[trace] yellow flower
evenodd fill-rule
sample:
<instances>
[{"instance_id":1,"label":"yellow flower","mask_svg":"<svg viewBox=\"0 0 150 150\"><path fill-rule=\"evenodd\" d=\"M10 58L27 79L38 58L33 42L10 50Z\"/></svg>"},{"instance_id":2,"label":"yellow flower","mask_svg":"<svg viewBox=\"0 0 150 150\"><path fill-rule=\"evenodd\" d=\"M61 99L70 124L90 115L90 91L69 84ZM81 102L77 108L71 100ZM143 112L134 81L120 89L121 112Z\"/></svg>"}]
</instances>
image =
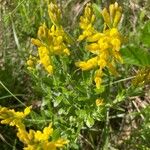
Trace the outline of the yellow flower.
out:
<instances>
[{"instance_id":1,"label":"yellow flower","mask_svg":"<svg viewBox=\"0 0 150 150\"><path fill-rule=\"evenodd\" d=\"M57 5L51 2L48 6L48 10L49 16L53 24L52 25L50 28L47 27L45 23L40 26L37 33L37 39L32 38L31 41L36 47L37 45L39 61L36 61L36 63L38 62L42 63L41 64L47 72L51 75L53 74L53 70L54 68L51 57L55 55L61 55L63 54L70 55L70 51L68 48L68 46L72 41L64 30L60 23L61 17L61 12ZM34 66L35 62L34 60L30 59L27 62L29 70L30 69Z\"/></svg>"},{"instance_id":2,"label":"yellow flower","mask_svg":"<svg viewBox=\"0 0 150 150\"><path fill-rule=\"evenodd\" d=\"M44 66L45 70L47 70L49 74L52 74L53 72L53 68L51 64L51 59L49 51L46 47L39 47L38 50L40 61L43 66Z\"/></svg>"},{"instance_id":3,"label":"yellow flower","mask_svg":"<svg viewBox=\"0 0 150 150\"><path fill-rule=\"evenodd\" d=\"M106 29L105 26L103 32L96 31L93 26L93 22L95 18L93 20L92 17L93 15L91 7L89 3L85 8L85 10L83 15L80 20L80 26L83 31L84 32L80 35L78 40L83 40L84 38L87 42L87 44L84 48L95 55L94 57L89 59L90 60L76 62L75 65L83 70L88 70L98 68L95 74L94 80L96 84L96 87L99 88L102 82L103 70L105 68L109 69L112 74L117 75L117 71L115 69L115 62L117 61L121 63L123 62L123 61L119 52L121 46L122 40L121 35L117 27L118 24L121 18L121 14L122 8L116 3L111 5L110 4L109 11L105 8L103 9L102 13L105 23L108 27Z\"/></svg>"},{"instance_id":4,"label":"yellow flower","mask_svg":"<svg viewBox=\"0 0 150 150\"><path fill-rule=\"evenodd\" d=\"M38 149L45 150L51 149L49 150L56 150L57 147L62 147L69 142L67 141L69 140L67 140L60 138L58 140L54 141L49 141L49 140L53 133L53 129L51 124L49 124L49 126L44 128L43 131L44 132L39 131L35 131L30 129L28 133L25 129L18 129L18 131L17 135L20 141L24 143L26 147L25 146L24 150L34 150Z\"/></svg>"},{"instance_id":5,"label":"yellow flower","mask_svg":"<svg viewBox=\"0 0 150 150\"><path fill-rule=\"evenodd\" d=\"M96 106L100 106L104 104L103 99L96 99Z\"/></svg>"},{"instance_id":6,"label":"yellow flower","mask_svg":"<svg viewBox=\"0 0 150 150\"><path fill-rule=\"evenodd\" d=\"M87 62L81 61L75 63L76 66L81 68L83 70L89 70L96 67L97 65L97 57L96 57L89 59Z\"/></svg>"},{"instance_id":7,"label":"yellow flower","mask_svg":"<svg viewBox=\"0 0 150 150\"><path fill-rule=\"evenodd\" d=\"M54 25L59 26L60 24L61 16L62 18L61 12L57 5L51 2L48 6L48 10L49 16L51 20Z\"/></svg>"},{"instance_id":8,"label":"yellow flower","mask_svg":"<svg viewBox=\"0 0 150 150\"><path fill-rule=\"evenodd\" d=\"M96 88L100 88L101 82L102 84L102 79L103 73L101 68L95 71L95 76L94 80L96 84Z\"/></svg>"},{"instance_id":9,"label":"yellow flower","mask_svg":"<svg viewBox=\"0 0 150 150\"><path fill-rule=\"evenodd\" d=\"M56 147L63 147L63 145L68 144L69 141L67 140L65 140L61 138L56 141L55 142Z\"/></svg>"},{"instance_id":10,"label":"yellow flower","mask_svg":"<svg viewBox=\"0 0 150 150\"><path fill-rule=\"evenodd\" d=\"M32 38L31 41L31 43L39 47L43 45L40 40Z\"/></svg>"},{"instance_id":11,"label":"yellow flower","mask_svg":"<svg viewBox=\"0 0 150 150\"><path fill-rule=\"evenodd\" d=\"M48 140L50 136L51 136L53 132L53 128L51 126L53 125L50 124L49 126L44 128L43 130L43 134L41 131L36 131L34 137L35 135L35 140L38 141L44 141Z\"/></svg>"},{"instance_id":12,"label":"yellow flower","mask_svg":"<svg viewBox=\"0 0 150 150\"><path fill-rule=\"evenodd\" d=\"M97 77L97 75L94 80L96 84L96 88L100 88L100 86L102 82L102 78L101 77Z\"/></svg>"},{"instance_id":13,"label":"yellow flower","mask_svg":"<svg viewBox=\"0 0 150 150\"><path fill-rule=\"evenodd\" d=\"M1 123L4 124L9 124L11 126L16 126L18 128L24 128L23 120L30 112L30 107L25 108L24 112L15 112L14 109L9 109L5 107L0 107L0 119L2 119Z\"/></svg>"},{"instance_id":14,"label":"yellow flower","mask_svg":"<svg viewBox=\"0 0 150 150\"><path fill-rule=\"evenodd\" d=\"M48 29L45 23L39 27L38 32L37 34L39 39L42 41L46 40L46 39L48 35ZM39 41L39 44L37 39L36 39L34 40L33 41L33 42L37 42L39 45L40 46L41 46ZM37 46L38 46L38 45L37 44Z\"/></svg>"},{"instance_id":15,"label":"yellow flower","mask_svg":"<svg viewBox=\"0 0 150 150\"><path fill-rule=\"evenodd\" d=\"M31 55L30 54L29 58L26 63L27 63L28 69L31 70L32 70L35 65L37 61L37 58Z\"/></svg>"},{"instance_id":16,"label":"yellow flower","mask_svg":"<svg viewBox=\"0 0 150 150\"><path fill-rule=\"evenodd\" d=\"M42 146L42 150L56 150L56 147L55 142L50 142L46 141Z\"/></svg>"},{"instance_id":17,"label":"yellow flower","mask_svg":"<svg viewBox=\"0 0 150 150\"><path fill-rule=\"evenodd\" d=\"M62 27L60 25L59 27L54 25L49 29L47 28L45 24L43 24L43 25L39 27L38 34L38 38L40 39L32 39L31 41L34 45L38 47L38 54L40 62L43 66L45 69L50 75L53 74L53 67L54 69L51 58L54 55L59 55L63 54L70 55L70 52L66 45L68 38ZM35 61L32 60L30 58L27 62L27 64L30 66L28 67L32 67L35 62Z\"/></svg>"},{"instance_id":18,"label":"yellow flower","mask_svg":"<svg viewBox=\"0 0 150 150\"><path fill-rule=\"evenodd\" d=\"M109 26L110 26L111 22L110 16L106 8L105 7L102 11L102 15L106 24Z\"/></svg>"},{"instance_id":19,"label":"yellow flower","mask_svg":"<svg viewBox=\"0 0 150 150\"><path fill-rule=\"evenodd\" d=\"M108 11L105 7L102 11L102 15L106 24L109 28L116 27L117 27L121 19L122 14L122 10L121 5L120 7L116 1L115 3L110 5L109 8L109 9Z\"/></svg>"},{"instance_id":20,"label":"yellow flower","mask_svg":"<svg viewBox=\"0 0 150 150\"><path fill-rule=\"evenodd\" d=\"M94 33L95 33L95 30L93 26L92 25L95 20L95 17L92 11L91 4L89 4L91 3L87 4L84 11L84 15L80 17L80 25L81 29L82 29L84 30L82 35L79 36L78 41L80 41L90 36Z\"/></svg>"}]
</instances>

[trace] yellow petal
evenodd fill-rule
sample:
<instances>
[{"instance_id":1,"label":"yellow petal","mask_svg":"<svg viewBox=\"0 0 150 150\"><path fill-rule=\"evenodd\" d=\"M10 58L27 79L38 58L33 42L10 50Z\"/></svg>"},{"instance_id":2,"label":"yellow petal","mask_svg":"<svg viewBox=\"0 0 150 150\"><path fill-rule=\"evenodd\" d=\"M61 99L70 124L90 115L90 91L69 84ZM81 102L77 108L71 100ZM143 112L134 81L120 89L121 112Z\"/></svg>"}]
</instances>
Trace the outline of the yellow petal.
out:
<instances>
[{"instance_id":1,"label":"yellow petal","mask_svg":"<svg viewBox=\"0 0 150 150\"><path fill-rule=\"evenodd\" d=\"M102 11L102 15L104 20L106 24L110 27L111 23L110 16L106 8L105 7Z\"/></svg>"},{"instance_id":2,"label":"yellow petal","mask_svg":"<svg viewBox=\"0 0 150 150\"><path fill-rule=\"evenodd\" d=\"M31 112L31 107L26 107L24 111L24 114L27 115Z\"/></svg>"}]
</instances>

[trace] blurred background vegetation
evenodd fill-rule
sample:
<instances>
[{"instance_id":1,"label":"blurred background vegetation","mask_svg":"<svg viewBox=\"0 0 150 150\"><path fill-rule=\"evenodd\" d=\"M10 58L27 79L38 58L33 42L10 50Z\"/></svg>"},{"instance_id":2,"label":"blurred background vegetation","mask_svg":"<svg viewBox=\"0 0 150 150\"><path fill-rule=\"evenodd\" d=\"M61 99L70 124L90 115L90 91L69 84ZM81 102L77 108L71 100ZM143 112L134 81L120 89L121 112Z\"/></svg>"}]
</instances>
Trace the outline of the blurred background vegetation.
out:
<instances>
[{"instance_id":1,"label":"blurred background vegetation","mask_svg":"<svg viewBox=\"0 0 150 150\"><path fill-rule=\"evenodd\" d=\"M50 25L47 9L47 5L48 1L44 0L0 0L0 105L12 108L20 109L22 106L18 103L18 99L28 105L38 106L40 102L38 101L41 97L41 93L34 85L30 75L29 74L26 69L26 61L33 47L30 41L32 37L36 37L38 27L45 22ZM116 149L125 150L127 149L132 150L146 150L150 149L150 145L149 141L150 137L150 100L149 81L147 84L143 86L141 90L128 99L123 105L126 111L121 122L118 117L118 123L116 123L116 119L112 120L112 128L117 130L112 133L110 142ZM145 51L150 52L150 23L148 23L150 16L150 0L118 0L118 2L123 8L123 19L121 24L122 28L122 33L126 36L129 49L143 48ZM116 1L112 0L57 0L63 14L63 25L66 31L70 33L71 36L77 35L79 31L78 27L79 21L79 17L82 13L84 6L89 2L95 3L100 9ZM6 150L12 149L15 150L20 149L21 145L15 137L15 131L9 127L1 125L0 141L1 149ZM80 149L93 149L91 145L95 142L90 138L86 132L81 137L83 147ZM138 66L130 65L126 66L125 70L125 74L132 76L136 74L138 70L139 62L135 61L133 64ZM140 60L141 63L146 64L147 58ZM100 139L93 139L97 141L100 141L101 136L95 135ZM118 127L120 131L118 133Z\"/></svg>"}]
</instances>

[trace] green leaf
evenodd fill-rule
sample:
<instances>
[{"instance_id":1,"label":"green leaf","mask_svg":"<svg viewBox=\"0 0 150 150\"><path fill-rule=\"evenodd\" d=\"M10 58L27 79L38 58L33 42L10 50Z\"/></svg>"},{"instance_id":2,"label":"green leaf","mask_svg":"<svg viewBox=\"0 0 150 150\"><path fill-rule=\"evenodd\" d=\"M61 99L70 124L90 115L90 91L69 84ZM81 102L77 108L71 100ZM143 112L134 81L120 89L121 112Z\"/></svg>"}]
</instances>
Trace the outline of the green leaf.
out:
<instances>
[{"instance_id":1,"label":"green leaf","mask_svg":"<svg viewBox=\"0 0 150 150\"><path fill-rule=\"evenodd\" d=\"M81 97L81 95L78 99L78 101L87 101L88 98L86 97Z\"/></svg>"},{"instance_id":2,"label":"green leaf","mask_svg":"<svg viewBox=\"0 0 150 150\"><path fill-rule=\"evenodd\" d=\"M60 138L61 134L61 130L59 128L55 130L54 131L52 136L53 140L56 140Z\"/></svg>"},{"instance_id":3,"label":"green leaf","mask_svg":"<svg viewBox=\"0 0 150 150\"><path fill-rule=\"evenodd\" d=\"M81 118L86 118L87 116L87 114L85 110L80 110L76 111L76 114Z\"/></svg>"},{"instance_id":4,"label":"green leaf","mask_svg":"<svg viewBox=\"0 0 150 150\"><path fill-rule=\"evenodd\" d=\"M127 46L121 49L121 53L125 64L130 64L140 66L149 66L150 64L150 54L147 50L146 52L145 50L135 46L131 45L130 45L128 46Z\"/></svg>"},{"instance_id":5,"label":"green leaf","mask_svg":"<svg viewBox=\"0 0 150 150\"><path fill-rule=\"evenodd\" d=\"M100 5L98 5L95 3L93 3L92 6L94 13L96 17L96 19L95 26L96 26L98 30L102 31L103 29L103 18L101 12L102 11L100 7Z\"/></svg>"},{"instance_id":6,"label":"green leaf","mask_svg":"<svg viewBox=\"0 0 150 150\"><path fill-rule=\"evenodd\" d=\"M53 104L54 104L54 107L57 107L63 99L64 97L60 95L61 96L56 97Z\"/></svg>"},{"instance_id":7,"label":"green leaf","mask_svg":"<svg viewBox=\"0 0 150 150\"><path fill-rule=\"evenodd\" d=\"M150 46L150 21L146 22L146 23L140 33L140 41L144 44L148 46Z\"/></svg>"},{"instance_id":8,"label":"green leaf","mask_svg":"<svg viewBox=\"0 0 150 150\"><path fill-rule=\"evenodd\" d=\"M98 19L99 18L102 19L101 10L100 6L99 6L95 3L93 3L92 6L94 13Z\"/></svg>"},{"instance_id":9,"label":"green leaf","mask_svg":"<svg viewBox=\"0 0 150 150\"><path fill-rule=\"evenodd\" d=\"M105 90L105 86L101 85L99 89L95 88L94 90L96 94L97 95L98 95L104 92Z\"/></svg>"},{"instance_id":10,"label":"green leaf","mask_svg":"<svg viewBox=\"0 0 150 150\"><path fill-rule=\"evenodd\" d=\"M90 116L88 116L86 121L86 125L90 128L94 125L94 119Z\"/></svg>"}]
</instances>

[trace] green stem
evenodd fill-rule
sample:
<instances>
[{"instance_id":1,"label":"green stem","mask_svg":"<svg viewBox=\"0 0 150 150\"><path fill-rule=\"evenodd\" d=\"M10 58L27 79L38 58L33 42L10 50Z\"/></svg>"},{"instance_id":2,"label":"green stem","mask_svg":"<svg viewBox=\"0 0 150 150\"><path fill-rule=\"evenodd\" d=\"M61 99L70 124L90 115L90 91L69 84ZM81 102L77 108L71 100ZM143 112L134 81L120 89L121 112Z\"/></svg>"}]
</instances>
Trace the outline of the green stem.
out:
<instances>
[{"instance_id":1,"label":"green stem","mask_svg":"<svg viewBox=\"0 0 150 150\"><path fill-rule=\"evenodd\" d=\"M13 96L11 97L13 97L20 103L24 106L26 107L26 105L22 102L10 91L9 90L0 80L0 83L5 90L11 95Z\"/></svg>"},{"instance_id":2,"label":"green stem","mask_svg":"<svg viewBox=\"0 0 150 150\"><path fill-rule=\"evenodd\" d=\"M109 146L109 108L107 108L106 116L106 120L104 132L104 143L103 150L108 150Z\"/></svg>"}]
</instances>

